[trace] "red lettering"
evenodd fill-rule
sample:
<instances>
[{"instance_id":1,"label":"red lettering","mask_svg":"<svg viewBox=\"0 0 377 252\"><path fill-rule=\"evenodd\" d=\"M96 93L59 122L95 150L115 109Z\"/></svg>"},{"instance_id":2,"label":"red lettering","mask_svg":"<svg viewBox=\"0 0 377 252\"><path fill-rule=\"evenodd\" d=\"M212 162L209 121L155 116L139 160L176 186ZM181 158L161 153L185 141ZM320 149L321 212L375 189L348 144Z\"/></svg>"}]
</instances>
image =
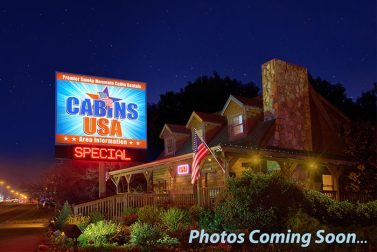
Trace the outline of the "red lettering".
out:
<instances>
[{"instance_id":1,"label":"red lettering","mask_svg":"<svg viewBox=\"0 0 377 252\"><path fill-rule=\"evenodd\" d=\"M74 154L75 158L82 158L82 147L75 147L74 150Z\"/></svg>"},{"instance_id":2,"label":"red lettering","mask_svg":"<svg viewBox=\"0 0 377 252\"><path fill-rule=\"evenodd\" d=\"M126 155L126 150L122 149L107 148L89 147L82 147L78 146L74 148L74 157L78 159L83 159L104 160L114 160L129 161L132 159L128 157Z\"/></svg>"},{"instance_id":3,"label":"red lettering","mask_svg":"<svg viewBox=\"0 0 377 252\"><path fill-rule=\"evenodd\" d=\"M99 155L99 148L92 148L91 157L93 159L99 159L100 158Z\"/></svg>"}]
</instances>

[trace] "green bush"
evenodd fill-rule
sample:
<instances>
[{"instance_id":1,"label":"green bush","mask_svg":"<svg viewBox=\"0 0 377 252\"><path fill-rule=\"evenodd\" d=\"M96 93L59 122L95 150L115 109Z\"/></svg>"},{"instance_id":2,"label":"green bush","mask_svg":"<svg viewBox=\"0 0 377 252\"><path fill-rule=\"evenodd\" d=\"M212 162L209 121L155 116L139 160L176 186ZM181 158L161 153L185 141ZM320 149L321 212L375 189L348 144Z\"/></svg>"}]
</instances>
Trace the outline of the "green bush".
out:
<instances>
[{"instance_id":1,"label":"green bush","mask_svg":"<svg viewBox=\"0 0 377 252\"><path fill-rule=\"evenodd\" d=\"M92 245L96 247L100 247L110 243L109 242L110 238L117 232L117 225L114 223L101 220L95 223L93 223L89 224L82 234L80 235L78 239L79 243L83 246L90 245Z\"/></svg>"},{"instance_id":2,"label":"green bush","mask_svg":"<svg viewBox=\"0 0 377 252\"><path fill-rule=\"evenodd\" d=\"M67 201L66 201L63 206L62 210L61 210L57 219L57 228L61 230L63 229L66 222L68 218L71 214L72 213L71 208L71 207Z\"/></svg>"},{"instance_id":3,"label":"green bush","mask_svg":"<svg viewBox=\"0 0 377 252\"><path fill-rule=\"evenodd\" d=\"M347 201L338 202L319 192L310 190L305 190L305 197L303 203L303 209L310 215L316 218L325 224L329 224L337 226L345 226L357 224L360 225L377 225L377 201L373 201L368 203L360 203L354 204Z\"/></svg>"},{"instance_id":4,"label":"green bush","mask_svg":"<svg viewBox=\"0 0 377 252\"><path fill-rule=\"evenodd\" d=\"M192 221L196 222L200 222L199 221L200 212L203 211L203 207L202 207L198 205L194 205L190 207L189 211Z\"/></svg>"},{"instance_id":5,"label":"green bush","mask_svg":"<svg viewBox=\"0 0 377 252\"><path fill-rule=\"evenodd\" d=\"M190 221L189 214L188 212L178 208L171 208L161 213L161 219L163 223L167 228L168 231L173 232L181 231L187 229L188 225Z\"/></svg>"},{"instance_id":6,"label":"green bush","mask_svg":"<svg viewBox=\"0 0 377 252\"><path fill-rule=\"evenodd\" d=\"M360 203L356 205L355 210L356 219L358 219L358 223L362 225L370 225L377 226L377 200L362 204L360 204Z\"/></svg>"},{"instance_id":7,"label":"green bush","mask_svg":"<svg viewBox=\"0 0 377 252\"><path fill-rule=\"evenodd\" d=\"M308 232L313 233L317 232L319 229L323 229L323 225L315 218L300 210L296 214L292 215L290 219L287 222L287 229L291 229L295 232L302 233Z\"/></svg>"},{"instance_id":8,"label":"green bush","mask_svg":"<svg viewBox=\"0 0 377 252\"><path fill-rule=\"evenodd\" d=\"M228 229L224 224L223 226L223 221L222 216L213 211L206 209L201 209L199 213L199 227L208 231L214 232L217 231L228 230Z\"/></svg>"},{"instance_id":9,"label":"green bush","mask_svg":"<svg viewBox=\"0 0 377 252\"><path fill-rule=\"evenodd\" d=\"M287 180L277 174L273 174L267 175L257 174L247 171L242 178L233 178L229 180L225 191L219 198L218 202L215 208L215 217L221 222L223 229L227 230L244 229L259 229L277 231L285 229L285 225L291 214L294 214L299 208L304 196L301 188L296 183Z\"/></svg>"},{"instance_id":10,"label":"green bush","mask_svg":"<svg viewBox=\"0 0 377 252\"><path fill-rule=\"evenodd\" d=\"M162 211L162 209L152 206L145 206L143 207L138 209L137 212L138 217L140 221L147 223L152 224L159 222L160 218L159 218Z\"/></svg>"},{"instance_id":11,"label":"green bush","mask_svg":"<svg viewBox=\"0 0 377 252\"><path fill-rule=\"evenodd\" d=\"M89 216L75 215L71 215L67 218L66 223L69 224L73 224L77 225L79 229L83 232L87 226L88 226L90 222L90 218Z\"/></svg>"},{"instance_id":12,"label":"green bush","mask_svg":"<svg viewBox=\"0 0 377 252\"><path fill-rule=\"evenodd\" d=\"M133 244L143 246L148 246L156 244L158 239L162 238L161 237L160 233L157 227L156 227L151 224L147 223L143 223L139 221L130 226L131 232L131 236L130 243Z\"/></svg>"},{"instance_id":13,"label":"green bush","mask_svg":"<svg viewBox=\"0 0 377 252\"><path fill-rule=\"evenodd\" d=\"M105 219L104 215L100 212L92 212L89 214L90 220L91 223L95 223L99 221L105 220Z\"/></svg>"},{"instance_id":14,"label":"green bush","mask_svg":"<svg viewBox=\"0 0 377 252\"><path fill-rule=\"evenodd\" d=\"M137 213L137 209L136 208L128 207L124 209L122 213L122 216L127 216L132 214L136 214Z\"/></svg>"},{"instance_id":15,"label":"green bush","mask_svg":"<svg viewBox=\"0 0 377 252\"><path fill-rule=\"evenodd\" d=\"M166 234L164 235L163 236L163 237L157 240L157 244L168 245L179 245L180 243L178 239L177 238L173 238Z\"/></svg>"}]
</instances>

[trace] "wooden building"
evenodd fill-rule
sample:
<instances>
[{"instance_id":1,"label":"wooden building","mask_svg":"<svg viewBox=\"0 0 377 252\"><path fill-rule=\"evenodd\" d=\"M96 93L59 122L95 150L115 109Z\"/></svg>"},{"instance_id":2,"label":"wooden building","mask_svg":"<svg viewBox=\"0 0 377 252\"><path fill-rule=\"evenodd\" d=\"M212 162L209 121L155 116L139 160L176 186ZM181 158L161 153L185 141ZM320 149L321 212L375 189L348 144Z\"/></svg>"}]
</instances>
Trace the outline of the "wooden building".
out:
<instances>
[{"instance_id":1,"label":"wooden building","mask_svg":"<svg viewBox=\"0 0 377 252\"><path fill-rule=\"evenodd\" d=\"M342 155L345 128L349 122L348 118L317 93L310 85L306 68L290 64L277 59L273 59L262 66L263 88L263 97L241 97L230 95L222 110L212 114L193 111L186 125L165 124L159 137L164 140L164 151L157 160L137 166L119 170L110 173L117 185L118 194L133 190L128 186L134 174L144 174L148 192L178 194L193 194L197 188L190 183L191 175L190 171L193 154L192 149L192 137L194 128L199 133L216 154L223 164L225 171L221 169L210 153L200 165L201 169L201 174L199 183L201 188L212 188L223 187L226 180L229 176L242 176L242 172L246 169L251 169L262 172L281 172L288 176L301 181L305 186L318 190L327 191L336 197L338 191L338 181L343 166L351 164Z\"/></svg>"},{"instance_id":2,"label":"wooden building","mask_svg":"<svg viewBox=\"0 0 377 252\"><path fill-rule=\"evenodd\" d=\"M175 205L200 203L211 204L216 195L223 187L229 177L240 177L246 169L250 169L256 172L278 172L287 177L299 181L303 186L320 191L337 200L341 200L339 181L343 168L352 164L342 155L345 141L345 132L350 121L346 116L317 93L310 85L306 68L291 64L274 58L262 65L263 97L242 97L230 95L222 110L213 114L193 111L186 125L165 124L161 131L160 138L164 140L164 151L155 161L110 172L117 189L118 198L138 191L131 182L136 178L145 180L142 188L143 195L160 195L153 202L171 202ZM194 128L198 132L222 163L224 170L216 163L211 153L200 163L201 175L197 185L191 185L192 142Z\"/></svg>"}]
</instances>

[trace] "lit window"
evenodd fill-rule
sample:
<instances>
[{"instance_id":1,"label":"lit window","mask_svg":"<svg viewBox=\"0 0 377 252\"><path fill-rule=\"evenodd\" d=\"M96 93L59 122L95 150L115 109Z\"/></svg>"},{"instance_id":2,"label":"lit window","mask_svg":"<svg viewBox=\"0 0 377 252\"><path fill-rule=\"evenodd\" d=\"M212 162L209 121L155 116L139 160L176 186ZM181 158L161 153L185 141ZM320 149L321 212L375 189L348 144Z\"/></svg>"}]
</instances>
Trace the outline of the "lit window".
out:
<instances>
[{"instance_id":1,"label":"lit window","mask_svg":"<svg viewBox=\"0 0 377 252\"><path fill-rule=\"evenodd\" d=\"M174 154L174 139L170 137L170 138L165 139L165 151L166 155L169 155Z\"/></svg>"},{"instance_id":2,"label":"lit window","mask_svg":"<svg viewBox=\"0 0 377 252\"><path fill-rule=\"evenodd\" d=\"M325 191L333 191L334 189L333 180L332 175L327 175L323 174L322 177L322 190Z\"/></svg>"},{"instance_id":3,"label":"lit window","mask_svg":"<svg viewBox=\"0 0 377 252\"><path fill-rule=\"evenodd\" d=\"M230 124L231 129L231 133L232 135L236 135L244 133L243 117L241 113L240 115L235 116L231 118L231 126Z\"/></svg>"}]
</instances>

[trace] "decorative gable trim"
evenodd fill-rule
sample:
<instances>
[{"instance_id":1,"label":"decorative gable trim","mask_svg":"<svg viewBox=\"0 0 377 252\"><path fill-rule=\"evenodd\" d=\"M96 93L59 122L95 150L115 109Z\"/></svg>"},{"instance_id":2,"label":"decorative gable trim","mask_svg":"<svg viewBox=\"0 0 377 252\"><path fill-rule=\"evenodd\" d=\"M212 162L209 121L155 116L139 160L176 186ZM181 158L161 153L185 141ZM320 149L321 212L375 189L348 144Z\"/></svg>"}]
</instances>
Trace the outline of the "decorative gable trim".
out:
<instances>
[{"instance_id":1,"label":"decorative gable trim","mask_svg":"<svg viewBox=\"0 0 377 252\"><path fill-rule=\"evenodd\" d=\"M170 132L172 135L173 133L169 128L167 125L168 124L164 124L163 128L160 133L159 138L162 139L163 139L162 134L163 136L164 131L166 131L166 130Z\"/></svg>"},{"instance_id":2,"label":"decorative gable trim","mask_svg":"<svg viewBox=\"0 0 377 252\"><path fill-rule=\"evenodd\" d=\"M242 108L244 107L244 104L234 97L235 96L230 95L228 99L221 112L221 115L224 116L224 114L230 103L232 101L234 102Z\"/></svg>"}]
</instances>

